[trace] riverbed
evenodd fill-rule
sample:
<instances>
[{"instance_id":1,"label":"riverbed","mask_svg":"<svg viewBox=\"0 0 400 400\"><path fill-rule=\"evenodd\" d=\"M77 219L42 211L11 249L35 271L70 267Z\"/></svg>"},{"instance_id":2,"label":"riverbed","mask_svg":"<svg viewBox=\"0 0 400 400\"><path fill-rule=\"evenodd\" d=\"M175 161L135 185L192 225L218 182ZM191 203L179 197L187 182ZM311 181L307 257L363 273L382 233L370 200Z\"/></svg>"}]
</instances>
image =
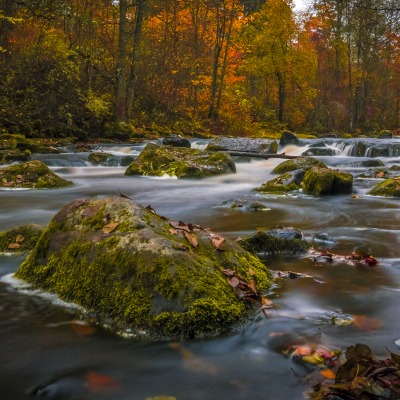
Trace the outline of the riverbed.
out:
<instances>
[{"instance_id":1,"label":"riverbed","mask_svg":"<svg viewBox=\"0 0 400 400\"><path fill-rule=\"evenodd\" d=\"M373 254L380 263L374 267L356 266L343 262L330 263L298 255L276 255L265 258L266 266L273 270L299 272L311 277L278 280L267 297L274 303L268 319L262 313L239 330L223 337L185 342L141 341L114 335L91 320L84 320L79 310L61 302L55 296L30 292L17 285L12 276L23 260L22 256L1 255L0 261L0 398L6 400L22 400L34 397L62 400L67 399L143 400L158 396L170 396L176 400L263 399L271 400L302 399L311 386L301 378L307 371L282 354L283 350L296 343L318 343L330 349L343 349L357 343L366 343L378 357L388 357L387 348L395 352L400 352L395 342L400 336L400 216L398 199L373 197L366 194L380 179L355 179L353 193L349 195L314 197L299 192L286 196L265 196L251 190L274 177L271 170L284 160L236 159L237 173L199 180L179 180L172 177L140 177L124 176L125 166L93 166L87 160L87 153L75 153L71 151L60 155L35 155L62 177L75 182L71 188L48 190L0 190L0 227L4 230L26 223L46 225L62 206L75 199L117 196L121 192L144 206L150 205L161 215L210 228L215 232L234 239L279 225L299 228L318 251L328 250L336 254L348 255L354 252ZM363 161L376 158L368 148L362 156L352 154L352 140L330 143L336 154L318 157L329 166L350 172L355 176L369 168L361 166ZM114 153L116 157L139 154L143 147L143 143L130 146L104 146L95 149ZM263 211L248 211L223 205L230 199L262 202L268 208ZM400 165L399 154L390 152L379 158L386 166ZM312 145L314 141L310 140L299 146L292 146L282 149L287 154L300 154ZM327 232L337 240L333 243L312 242L314 235ZM384 141L389 148L400 145L399 138ZM350 324L334 324L335 320L352 320ZM206 143L194 140L193 146L201 148Z\"/></svg>"}]
</instances>

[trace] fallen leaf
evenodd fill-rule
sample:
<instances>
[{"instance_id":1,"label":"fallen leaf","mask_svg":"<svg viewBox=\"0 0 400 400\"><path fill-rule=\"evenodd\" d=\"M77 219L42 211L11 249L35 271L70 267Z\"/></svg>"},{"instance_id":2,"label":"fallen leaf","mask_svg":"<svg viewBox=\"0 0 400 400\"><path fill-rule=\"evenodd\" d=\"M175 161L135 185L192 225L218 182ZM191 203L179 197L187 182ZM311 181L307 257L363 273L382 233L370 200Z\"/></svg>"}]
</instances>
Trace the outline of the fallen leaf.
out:
<instances>
[{"instance_id":1,"label":"fallen leaf","mask_svg":"<svg viewBox=\"0 0 400 400\"><path fill-rule=\"evenodd\" d=\"M111 222L109 223L103 227L103 232L107 234L110 233L115 230L115 229L119 224L115 222Z\"/></svg>"},{"instance_id":2,"label":"fallen leaf","mask_svg":"<svg viewBox=\"0 0 400 400\"><path fill-rule=\"evenodd\" d=\"M74 320L75 321L71 321L71 326L74 332L80 337L84 337L92 335L97 331L96 327L93 326L87 323L86 321Z\"/></svg>"},{"instance_id":3,"label":"fallen leaf","mask_svg":"<svg viewBox=\"0 0 400 400\"><path fill-rule=\"evenodd\" d=\"M173 235L178 235L179 233L179 231L175 229L171 228L170 227L169 232Z\"/></svg>"},{"instance_id":4,"label":"fallen leaf","mask_svg":"<svg viewBox=\"0 0 400 400\"><path fill-rule=\"evenodd\" d=\"M19 247L21 246L17 243L10 243L8 246L8 248L13 249L21 248Z\"/></svg>"},{"instance_id":5,"label":"fallen leaf","mask_svg":"<svg viewBox=\"0 0 400 400\"><path fill-rule=\"evenodd\" d=\"M358 195L353 195L352 197L353 199L357 199L361 197Z\"/></svg>"},{"instance_id":6,"label":"fallen leaf","mask_svg":"<svg viewBox=\"0 0 400 400\"><path fill-rule=\"evenodd\" d=\"M196 235L192 233L186 232L188 231L183 231L183 233L188 242L195 248L198 246L198 240Z\"/></svg>"},{"instance_id":7,"label":"fallen leaf","mask_svg":"<svg viewBox=\"0 0 400 400\"><path fill-rule=\"evenodd\" d=\"M384 177L384 172L382 171L380 171L377 175L379 178Z\"/></svg>"},{"instance_id":8,"label":"fallen leaf","mask_svg":"<svg viewBox=\"0 0 400 400\"><path fill-rule=\"evenodd\" d=\"M255 274L254 270L250 268L249 269L249 274L252 276L256 275Z\"/></svg>"},{"instance_id":9,"label":"fallen leaf","mask_svg":"<svg viewBox=\"0 0 400 400\"><path fill-rule=\"evenodd\" d=\"M254 280L250 280L249 284L248 285L249 288L257 295L258 295L258 291Z\"/></svg>"},{"instance_id":10,"label":"fallen leaf","mask_svg":"<svg viewBox=\"0 0 400 400\"><path fill-rule=\"evenodd\" d=\"M317 353L315 352L308 356L304 356L302 359L302 361L309 363L313 365L321 365L324 363L324 359Z\"/></svg>"},{"instance_id":11,"label":"fallen leaf","mask_svg":"<svg viewBox=\"0 0 400 400\"><path fill-rule=\"evenodd\" d=\"M216 235L215 234L211 236L212 243L214 247L218 250L224 250L223 248L225 244L225 238L221 237L222 236Z\"/></svg>"},{"instance_id":12,"label":"fallen leaf","mask_svg":"<svg viewBox=\"0 0 400 400\"><path fill-rule=\"evenodd\" d=\"M228 278L227 280L230 286L234 287L234 288L238 286L240 282L238 278L234 277L230 277L232 278Z\"/></svg>"},{"instance_id":13,"label":"fallen leaf","mask_svg":"<svg viewBox=\"0 0 400 400\"><path fill-rule=\"evenodd\" d=\"M362 315L354 315L353 318L354 325L360 329L369 332L373 332L377 330L382 325L382 321L376 318L366 317L368 316Z\"/></svg>"},{"instance_id":14,"label":"fallen leaf","mask_svg":"<svg viewBox=\"0 0 400 400\"><path fill-rule=\"evenodd\" d=\"M330 379L335 379L336 375L333 371L329 369L325 369L325 370L320 371L321 375L323 375L325 378Z\"/></svg>"},{"instance_id":15,"label":"fallen leaf","mask_svg":"<svg viewBox=\"0 0 400 400\"><path fill-rule=\"evenodd\" d=\"M231 269L226 269L222 270L222 271L226 276L231 277L235 275L235 271Z\"/></svg>"},{"instance_id":16,"label":"fallen leaf","mask_svg":"<svg viewBox=\"0 0 400 400\"><path fill-rule=\"evenodd\" d=\"M113 378L106 375L99 374L93 371L89 371L86 376L87 385L89 390L90 391L95 393L107 391L107 392L111 392L119 390L121 386L119 381Z\"/></svg>"},{"instance_id":17,"label":"fallen leaf","mask_svg":"<svg viewBox=\"0 0 400 400\"><path fill-rule=\"evenodd\" d=\"M309 356L312 354L313 350L314 349L310 346L306 345L302 346L300 346L296 348L294 353L297 355L305 356Z\"/></svg>"},{"instance_id":18,"label":"fallen leaf","mask_svg":"<svg viewBox=\"0 0 400 400\"><path fill-rule=\"evenodd\" d=\"M185 224L181 221L178 222L170 220L169 222L171 226L177 229L183 230L188 232L192 231L191 230L188 225Z\"/></svg>"},{"instance_id":19,"label":"fallen leaf","mask_svg":"<svg viewBox=\"0 0 400 400\"><path fill-rule=\"evenodd\" d=\"M261 300L262 301L262 305L267 307L271 307L272 309L273 302L265 297L264 295Z\"/></svg>"},{"instance_id":20,"label":"fallen leaf","mask_svg":"<svg viewBox=\"0 0 400 400\"><path fill-rule=\"evenodd\" d=\"M16 243L20 243L24 241L25 239L25 238L22 234L18 234L16 237L15 241Z\"/></svg>"}]
</instances>

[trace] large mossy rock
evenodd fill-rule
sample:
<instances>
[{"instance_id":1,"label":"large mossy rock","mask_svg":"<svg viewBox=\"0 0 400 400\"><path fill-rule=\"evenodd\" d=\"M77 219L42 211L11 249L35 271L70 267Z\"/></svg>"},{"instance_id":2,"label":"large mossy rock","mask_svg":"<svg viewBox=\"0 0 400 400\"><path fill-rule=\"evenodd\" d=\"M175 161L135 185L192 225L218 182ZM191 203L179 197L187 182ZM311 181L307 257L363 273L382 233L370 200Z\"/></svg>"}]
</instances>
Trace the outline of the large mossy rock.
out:
<instances>
[{"instance_id":1,"label":"large mossy rock","mask_svg":"<svg viewBox=\"0 0 400 400\"><path fill-rule=\"evenodd\" d=\"M279 145L280 147L284 147L288 145L292 145L299 146L300 142L297 136L293 133L289 131L284 131L281 135L280 142L279 140Z\"/></svg>"},{"instance_id":2,"label":"large mossy rock","mask_svg":"<svg viewBox=\"0 0 400 400\"><path fill-rule=\"evenodd\" d=\"M19 253L28 251L32 250L35 246L43 230L39 225L29 224L19 226L0 233L0 253Z\"/></svg>"},{"instance_id":3,"label":"large mossy rock","mask_svg":"<svg viewBox=\"0 0 400 400\"><path fill-rule=\"evenodd\" d=\"M391 197L400 197L400 177L396 177L392 178L389 178L378 184L370 191L367 193L370 195L378 196Z\"/></svg>"},{"instance_id":4,"label":"large mossy rock","mask_svg":"<svg viewBox=\"0 0 400 400\"><path fill-rule=\"evenodd\" d=\"M277 174L284 174L284 173L300 169L306 171L311 168L315 166L322 168L327 168L326 164L312 157L298 157L298 158L285 161L277 166L272 170L272 173Z\"/></svg>"},{"instance_id":5,"label":"large mossy rock","mask_svg":"<svg viewBox=\"0 0 400 400\"><path fill-rule=\"evenodd\" d=\"M145 208L125 198L79 199L63 207L54 217L42 235L35 248L16 273L17 277L30 282L33 286L59 295L62 299L81 305L95 314L99 320L116 329L129 329L135 334L150 337L194 337L217 334L228 331L244 321L254 310L250 303L239 299L223 273L224 269L234 270L243 280L254 281L260 291L270 286L270 274L261 261L232 241L227 240L223 251L213 247L211 232L189 225L182 226L158 215L149 207Z\"/></svg>"},{"instance_id":6,"label":"large mossy rock","mask_svg":"<svg viewBox=\"0 0 400 400\"><path fill-rule=\"evenodd\" d=\"M302 184L304 193L315 195L326 195L347 194L352 192L353 180L352 174L326 168L313 167L306 172Z\"/></svg>"},{"instance_id":7,"label":"large mossy rock","mask_svg":"<svg viewBox=\"0 0 400 400\"><path fill-rule=\"evenodd\" d=\"M159 146L149 142L139 155L136 160L131 163L125 172L125 175L141 175L162 176L166 174L180 178L198 178L230 173L235 172L236 168L235 164L229 154L222 152L207 152L196 149L164 146Z\"/></svg>"},{"instance_id":8,"label":"large mossy rock","mask_svg":"<svg viewBox=\"0 0 400 400\"><path fill-rule=\"evenodd\" d=\"M37 160L30 161L20 164L13 165L0 169L0 187L17 188L33 188L37 189L58 188L72 185L73 183L60 177L49 169L45 164Z\"/></svg>"}]
</instances>

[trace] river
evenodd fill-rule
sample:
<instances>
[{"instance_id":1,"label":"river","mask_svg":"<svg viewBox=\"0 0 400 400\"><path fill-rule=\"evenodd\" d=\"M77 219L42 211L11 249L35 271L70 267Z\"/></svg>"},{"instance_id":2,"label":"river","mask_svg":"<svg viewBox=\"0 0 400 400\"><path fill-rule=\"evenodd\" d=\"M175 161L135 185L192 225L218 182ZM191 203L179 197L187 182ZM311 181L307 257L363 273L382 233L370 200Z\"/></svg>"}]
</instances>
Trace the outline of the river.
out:
<instances>
[{"instance_id":1,"label":"river","mask_svg":"<svg viewBox=\"0 0 400 400\"><path fill-rule=\"evenodd\" d=\"M377 356L386 358L388 353L385 347L395 352L400 350L394 342L400 338L400 223L399 200L367 196L366 191L377 183L376 179L355 180L353 195L314 197L300 193L290 196L265 196L251 190L273 177L270 170L284 160L237 159L237 174L198 180L124 176L125 166L94 166L87 162L87 153L69 153L58 155L36 155L59 175L75 183L74 187L52 190L0 190L0 227L5 230L27 222L45 226L61 207L74 199L88 197L118 196L120 191L142 205L150 205L160 214L175 219L202 225L231 238L248 235L260 229L268 229L278 225L298 227L310 242L315 234L326 232L337 239L329 248L315 242L315 247L346 255L354 251L372 253L379 261L379 265L373 268L351 266L344 263L315 262L304 256L277 255L266 259L265 264L272 270L288 270L308 274L313 278L280 280L268 295L275 305L268 319L262 316L251 321L239 331L217 338L176 343L137 341L117 336L100 327L81 320L78 311L49 295L27 293L13 281L12 274L23 260L21 256L0 255L0 393L1 400L22 400L34 397L61 400L67 399L142 400L158 396L170 396L178 400L237 400L260 399L273 400L302 399L310 384L299 378L307 372L280 352L293 343L319 343L331 349L345 348L356 343L368 344ZM359 163L374 156L368 140L364 154L353 154L354 142L350 139L339 142L330 139L328 145L334 149L334 155L317 156L331 167L347 170L355 175L367 169ZM265 211L245 211L221 206L229 199L258 200L269 208ZM128 155L135 156L142 150L143 144L128 146L104 146L98 149L113 152L117 158ZM397 150L399 139L383 141L390 151L379 159L389 166L400 161ZM302 147L289 147L283 150L288 154L298 154L313 145L313 140L307 140ZM334 317L353 319L353 323L346 325L332 324ZM192 144L201 148L205 142L197 141Z\"/></svg>"}]
</instances>

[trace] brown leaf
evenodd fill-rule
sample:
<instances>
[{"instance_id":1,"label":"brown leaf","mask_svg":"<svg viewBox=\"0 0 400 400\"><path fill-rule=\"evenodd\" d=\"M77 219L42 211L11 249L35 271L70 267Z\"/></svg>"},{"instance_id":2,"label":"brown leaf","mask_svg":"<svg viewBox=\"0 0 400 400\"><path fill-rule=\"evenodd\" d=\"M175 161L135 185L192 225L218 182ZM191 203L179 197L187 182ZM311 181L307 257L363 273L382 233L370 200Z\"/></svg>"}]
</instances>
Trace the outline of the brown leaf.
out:
<instances>
[{"instance_id":1,"label":"brown leaf","mask_svg":"<svg viewBox=\"0 0 400 400\"><path fill-rule=\"evenodd\" d=\"M18 234L16 237L16 238L15 242L18 243L20 243L24 241L25 239L25 238L22 234Z\"/></svg>"},{"instance_id":2,"label":"brown leaf","mask_svg":"<svg viewBox=\"0 0 400 400\"><path fill-rule=\"evenodd\" d=\"M250 268L249 269L249 274L252 276L256 275L255 274L254 270Z\"/></svg>"},{"instance_id":3,"label":"brown leaf","mask_svg":"<svg viewBox=\"0 0 400 400\"><path fill-rule=\"evenodd\" d=\"M178 222L170 220L169 222L171 226L177 229L183 230L189 232L190 232L190 230L188 226L181 221Z\"/></svg>"},{"instance_id":4,"label":"brown leaf","mask_svg":"<svg viewBox=\"0 0 400 400\"><path fill-rule=\"evenodd\" d=\"M183 231L183 233L188 242L195 248L198 246L198 240L196 235L192 233L186 232L188 231Z\"/></svg>"},{"instance_id":5,"label":"brown leaf","mask_svg":"<svg viewBox=\"0 0 400 400\"><path fill-rule=\"evenodd\" d=\"M376 318L366 317L368 316L362 315L353 315L353 322L355 326L362 330L369 332L373 332L377 330L382 324L382 321Z\"/></svg>"},{"instance_id":6,"label":"brown leaf","mask_svg":"<svg viewBox=\"0 0 400 400\"><path fill-rule=\"evenodd\" d=\"M239 279L235 277L230 277L232 278L228 278L227 280L230 286L233 286L231 287L236 288L239 284L240 283Z\"/></svg>"},{"instance_id":7,"label":"brown leaf","mask_svg":"<svg viewBox=\"0 0 400 400\"><path fill-rule=\"evenodd\" d=\"M9 249L15 249L20 248L20 245L17 243L10 243L8 246Z\"/></svg>"},{"instance_id":8,"label":"brown leaf","mask_svg":"<svg viewBox=\"0 0 400 400\"><path fill-rule=\"evenodd\" d=\"M250 284L249 282L248 286L256 295L258 295L258 291L254 280L250 280Z\"/></svg>"},{"instance_id":9,"label":"brown leaf","mask_svg":"<svg viewBox=\"0 0 400 400\"><path fill-rule=\"evenodd\" d=\"M214 247L218 250L224 250L224 248L223 248L225 244L225 238L221 237L222 236L216 235L215 234L211 236L212 243Z\"/></svg>"},{"instance_id":10,"label":"brown leaf","mask_svg":"<svg viewBox=\"0 0 400 400\"><path fill-rule=\"evenodd\" d=\"M235 275L235 271L231 269L225 269L221 271L225 274L225 275L229 277L233 277Z\"/></svg>"},{"instance_id":11,"label":"brown leaf","mask_svg":"<svg viewBox=\"0 0 400 400\"><path fill-rule=\"evenodd\" d=\"M172 235L178 235L180 231L172 228L170 228L169 231Z\"/></svg>"},{"instance_id":12,"label":"brown leaf","mask_svg":"<svg viewBox=\"0 0 400 400\"><path fill-rule=\"evenodd\" d=\"M112 232L119 224L115 222L111 222L109 223L103 227L103 232L107 234Z\"/></svg>"},{"instance_id":13,"label":"brown leaf","mask_svg":"<svg viewBox=\"0 0 400 400\"><path fill-rule=\"evenodd\" d=\"M90 392L96 393L101 392L113 392L119 390L121 386L120 382L113 378L105 375L99 374L93 371L89 371L86 376L87 386Z\"/></svg>"}]
</instances>

